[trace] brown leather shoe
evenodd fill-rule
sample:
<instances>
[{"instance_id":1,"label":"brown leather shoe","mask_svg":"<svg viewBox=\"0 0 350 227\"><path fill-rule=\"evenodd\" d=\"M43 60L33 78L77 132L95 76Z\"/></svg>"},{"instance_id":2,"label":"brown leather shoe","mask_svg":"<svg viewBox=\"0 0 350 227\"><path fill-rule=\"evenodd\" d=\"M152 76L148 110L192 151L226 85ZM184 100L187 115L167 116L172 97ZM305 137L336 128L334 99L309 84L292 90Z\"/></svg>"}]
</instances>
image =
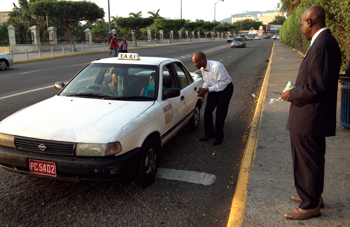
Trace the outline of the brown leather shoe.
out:
<instances>
[{"instance_id":1,"label":"brown leather shoe","mask_svg":"<svg viewBox=\"0 0 350 227\"><path fill-rule=\"evenodd\" d=\"M290 199L295 202L300 203L304 202L303 201L298 195L296 196L291 196ZM324 202L322 197L319 198L319 202L318 204L320 208L324 208Z\"/></svg>"},{"instance_id":2,"label":"brown leather shoe","mask_svg":"<svg viewBox=\"0 0 350 227\"><path fill-rule=\"evenodd\" d=\"M313 209L309 209L305 210L298 207L293 210L289 213L285 214L284 212L283 216L288 219L293 220L303 220L308 219L313 217L317 217L321 216L320 208L318 205L317 207Z\"/></svg>"}]
</instances>

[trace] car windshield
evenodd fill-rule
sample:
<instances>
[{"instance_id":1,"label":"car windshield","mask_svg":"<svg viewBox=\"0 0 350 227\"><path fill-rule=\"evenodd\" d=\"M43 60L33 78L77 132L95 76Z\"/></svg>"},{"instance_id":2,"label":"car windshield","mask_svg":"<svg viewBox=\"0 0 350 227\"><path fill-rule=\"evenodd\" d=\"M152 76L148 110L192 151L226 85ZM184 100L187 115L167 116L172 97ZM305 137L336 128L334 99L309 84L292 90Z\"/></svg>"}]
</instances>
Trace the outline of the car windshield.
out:
<instances>
[{"instance_id":1,"label":"car windshield","mask_svg":"<svg viewBox=\"0 0 350 227\"><path fill-rule=\"evenodd\" d=\"M154 100L157 96L158 75L157 70L157 66L141 65L111 64L106 64L94 63L96 64L91 64L84 68L63 90L60 94L62 96L69 96L110 99L115 100Z\"/></svg>"},{"instance_id":2,"label":"car windshield","mask_svg":"<svg viewBox=\"0 0 350 227\"><path fill-rule=\"evenodd\" d=\"M243 38L235 38L235 41L243 41Z\"/></svg>"}]
</instances>

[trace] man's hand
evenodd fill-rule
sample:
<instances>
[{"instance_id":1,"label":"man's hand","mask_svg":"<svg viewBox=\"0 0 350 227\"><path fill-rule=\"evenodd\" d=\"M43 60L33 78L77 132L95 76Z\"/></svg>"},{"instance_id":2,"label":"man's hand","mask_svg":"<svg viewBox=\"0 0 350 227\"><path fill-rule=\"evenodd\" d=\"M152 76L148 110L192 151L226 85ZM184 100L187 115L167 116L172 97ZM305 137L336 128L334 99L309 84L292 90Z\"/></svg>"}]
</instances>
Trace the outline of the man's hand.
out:
<instances>
[{"instance_id":1,"label":"man's hand","mask_svg":"<svg viewBox=\"0 0 350 227\"><path fill-rule=\"evenodd\" d=\"M197 96L202 97L204 97L206 93L210 92L209 91L209 88L204 88L200 87L198 92Z\"/></svg>"},{"instance_id":2,"label":"man's hand","mask_svg":"<svg viewBox=\"0 0 350 227\"><path fill-rule=\"evenodd\" d=\"M286 101L291 102L292 101L289 94L289 90L287 90L282 96L281 98L285 100Z\"/></svg>"}]
</instances>

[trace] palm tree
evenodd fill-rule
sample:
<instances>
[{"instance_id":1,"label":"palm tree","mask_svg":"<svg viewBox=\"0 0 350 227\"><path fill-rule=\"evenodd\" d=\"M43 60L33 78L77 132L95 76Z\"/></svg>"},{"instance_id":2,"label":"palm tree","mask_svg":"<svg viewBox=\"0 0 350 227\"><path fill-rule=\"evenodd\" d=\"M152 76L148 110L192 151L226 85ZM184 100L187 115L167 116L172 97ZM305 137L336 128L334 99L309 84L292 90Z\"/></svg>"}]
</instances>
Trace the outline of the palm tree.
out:
<instances>
[{"instance_id":1,"label":"palm tree","mask_svg":"<svg viewBox=\"0 0 350 227\"><path fill-rule=\"evenodd\" d=\"M136 13L129 13L129 16L132 17L137 18L141 18L142 16L142 11L139 11L139 12L135 14Z\"/></svg>"},{"instance_id":2,"label":"palm tree","mask_svg":"<svg viewBox=\"0 0 350 227\"><path fill-rule=\"evenodd\" d=\"M154 19L159 19L164 17L161 17L159 13L160 9L159 8L156 12L152 11L154 12L148 11L148 14L152 15L150 17Z\"/></svg>"},{"instance_id":3,"label":"palm tree","mask_svg":"<svg viewBox=\"0 0 350 227\"><path fill-rule=\"evenodd\" d=\"M297 8L300 3L301 0L280 0L280 3L278 5L279 8L280 6L282 11L286 11L287 13L287 15L291 15Z\"/></svg>"}]
</instances>

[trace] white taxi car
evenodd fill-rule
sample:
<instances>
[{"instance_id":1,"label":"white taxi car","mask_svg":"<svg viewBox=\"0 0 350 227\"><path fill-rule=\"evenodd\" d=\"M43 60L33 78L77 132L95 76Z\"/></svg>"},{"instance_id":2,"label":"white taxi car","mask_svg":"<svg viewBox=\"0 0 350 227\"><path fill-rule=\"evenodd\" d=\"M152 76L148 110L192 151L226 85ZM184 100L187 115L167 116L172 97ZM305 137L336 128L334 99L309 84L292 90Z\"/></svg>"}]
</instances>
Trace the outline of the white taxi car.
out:
<instances>
[{"instance_id":1,"label":"white taxi car","mask_svg":"<svg viewBox=\"0 0 350 227\"><path fill-rule=\"evenodd\" d=\"M139 185L146 186L154 181L157 170L161 146L165 143L183 127L187 125L190 130L196 130L198 126L200 117L200 111L203 101L196 93L198 87L202 87L203 81L197 74L189 73L185 66L177 59L146 57L141 57L134 53L122 54L117 57L92 61L71 79L67 85L59 81L54 85L60 92L55 96L14 113L0 122L0 166L7 170L29 175L76 181L85 180L105 180L131 178Z\"/></svg>"}]
</instances>

